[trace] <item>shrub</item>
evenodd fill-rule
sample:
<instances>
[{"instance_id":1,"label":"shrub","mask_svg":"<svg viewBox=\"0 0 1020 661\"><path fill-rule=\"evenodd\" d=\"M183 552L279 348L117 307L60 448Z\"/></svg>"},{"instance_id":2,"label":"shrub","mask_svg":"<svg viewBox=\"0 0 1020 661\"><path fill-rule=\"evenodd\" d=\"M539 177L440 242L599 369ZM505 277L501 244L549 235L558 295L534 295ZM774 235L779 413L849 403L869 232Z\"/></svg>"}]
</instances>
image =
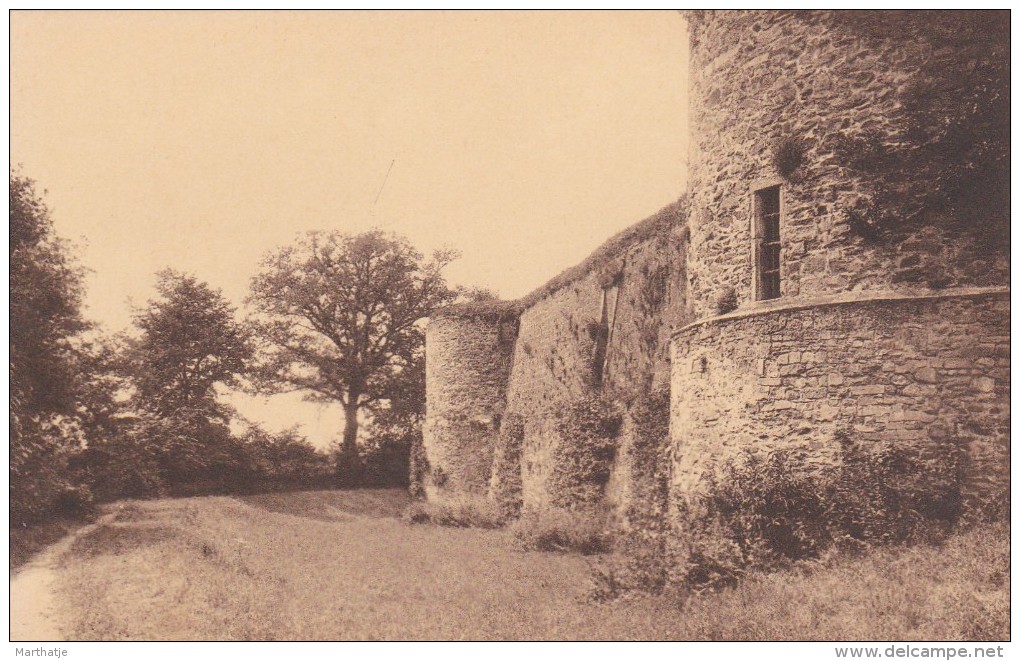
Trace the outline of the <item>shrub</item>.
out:
<instances>
[{"instance_id":1,"label":"shrub","mask_svg":"<svg viewBox=\"0 0 1020 661\"><path fill-rule=\"evenodd\" d=\"M53 512L59 516L87 520L93 519L98 512L95 499L88 485L81 484L66 487L58 494L53 507Z\"/></svg>"},{"instance_id":2,"label":"shrub","mask_svg":"<svg viewBox=\"0 0 1020 661\"><path fill-rule=\"evenodd\" d=\"M825 503L817 480L807 472L805 466L794 462L788 453L778 449L766 455L747 453L726 465L719 474L709 474L706 480L707 488L700 504L705 509L708 516L715 519L725 528L726 536L737 541L743 554L756 566L770 566L785 558L796 560L813 555L824 532L821 522L825 513Z\"/></svg>"},{"instance_id":3,"label":"shrub","mask_svg":"<svg viewBox=\"0 0 1020 661\"><path fill-rule=\"evenodd\" d=\"M750 571L773 571L824 556L831 551L856 551L870 546L917 540L935 541L944 537L965 513L960 493L962 452L949 440L939 441L927 452L889 445L866 446L840 431L836 437L841 455L836 463L822 469L781 450L764 453L745 452L706 474L700 489L690 499L676 503L679 527L668 536L653 523L635 529L617 540L617 555L592 570L592 598L606 600L631 591L660 592L668 586L695 591L714 590L737 583Z\"/></svg>"},{"instance_id":4,"label":"shrub","mask_svg":"<svg viewBox=\"0 0 1020 661\"><path fill-rule=\"evenodd\" d=\"M606 528L603 517L593 513L579 513L559 508L545 508L541 510L527 510L510 528L513 539L522 549L559 552L575 552L587 555L607 552L611 547L611 537Z\"/></svg>"},{"instance_id":5,"label":"shrub","mask_svg":"<svg viewBox=\"0 0 1020 661\"><path fill-rule=\"evenodd\" d=\"M405 430L384 430L372 434L361 448L362 458L362 472L358 486L376 488L399 487L410 489L410 480L412 473L411 461L416 446L421 445L421 427Z\"/></svg>"},{"instance_id":6,"label":"shrub","mask_svg":"<svg viewBox=\"0 0 1020 661\"><path fill-rule=\"evenodd\" d=\"M835 535L842 542L852 541L866 544L902 542L919 535L938 534L958 520L962 513L961 481L962 451L949 441L937 442L931 451L924 453L912 449L887 445L867 449L844 432L837 432L836 440L840 443L842 459L825 486L826 518Z\"/></svg>"},{"instance_id":7,"label":"shrub","mask_svg":"<svg viewBox=\"0 0 1020 661\"><path fill-rule=\"evenodd\" d=\"M711 589L734 583L748 570L772 570L817 557L829 549L857 549L873 545L903 542L914 539L937 539L944 536L961 515L959 452L950 443L940 443L929 453L890 445L867 447L843 432L837 434L841 454L839 463L819 470L781 450L764 455L747 452L706 476L704 489L691 503L685 514L686 537L677 556L683 568L679 580L692 589Z\"/></svg>"},{"instance_id":8,"label":"shrub","mask_svg":"<svg viewBox=\"0 0 1020 661\"><path fill-rule=\"evenodd\" d=\"M783 177L788 178L799 168L804 164L806 155L807 145L803 139L795 137L786 137L775 140L770 144L771 158L776 171Z\"/></svg>"},{"instance_id":9,"label":"shrub","mask_svg":"<svg viewBox=\"0 0 1020 661\"><path fill-rule=\"evenodd\" d=\"M45 519L53 513L58 501L66 491L74 489L76 481L69 464L80 451L79 441L76 426L63 419L40 422L31 420L20 423L16 433L12 430L9 482L9 501L10 525L26 526Z\"/></svg>"},{"instance_id":10,"label":"shrub","mask_svg":"<svg viewBox=\"0 0 1020 661\"><path fill-rule=\"evenodd\" d=\"M552 480L553 504L567 509L590 509L599 503L609 478L617 447L617 436L623 419L614 404L596 393L583 398L566 407L556 421L556 430L561 440L553 451L554 462Z\"/></svg>"},{"instance_id":11,"label":"shrub","mask_svg":"<svg viewBox=\"0 0 1020 661\"><path fill-rule=\"evenodd\" d=\"M737 294L734 288L730 287L724 290L719 296L716 301L716 312L721 315L731 312L737 309L738 305L738 299Z\"/></svg>"},{"instance_id":12,"label":"shrub","mask_svg":"<svg viewBox=\"0 0 1020 661\"><path fill-rule=\"evenodd\" d=\"M672 571L677 564L661 530L636 527L617 534L613 541L613 554L590 565L588 597L597 602L609 601L630 593L659 594L668 586Z\"/></svg>"},{"instance_id":13,"label":"shrub","mask_svg":"<svg viewBox=\"0 0 1020 661\"><path fill-rule=\"evenodd\" d=\"M440 526L490 529L502 526L503 520L496 505L489 500L478 496L459 495L449 496L438 502L428 501L413 502L405 511L403 517L406 522L413 524L431 523Z\"/></svg>"},{"instance_id":14,"label":"shrub","mask_svg":"<svg viewBox=\"0 0 1020 661\"><path fill-rule=\"evenodd\" d=\"M330 456L319 451L293 428L272 434L253 425L237 442L242 455L237 460L240 466L248 465L246 469L250 475L249 484L270 489L297 486L331 486L336 478Z\"/></svg>"},{"instance_id":15,"label":"shrub","mask_svg":"<svg viewBox=\"0 0 1020 661\"><path fill-rule=\"evenodd\" d=\"M99 501L106 502L123 498L144 498L162 495L165 491L155 448L135 434L124 432L91 442L74 463L75 468L91 486L92 492Z\"/></svg>"}]
</instances>

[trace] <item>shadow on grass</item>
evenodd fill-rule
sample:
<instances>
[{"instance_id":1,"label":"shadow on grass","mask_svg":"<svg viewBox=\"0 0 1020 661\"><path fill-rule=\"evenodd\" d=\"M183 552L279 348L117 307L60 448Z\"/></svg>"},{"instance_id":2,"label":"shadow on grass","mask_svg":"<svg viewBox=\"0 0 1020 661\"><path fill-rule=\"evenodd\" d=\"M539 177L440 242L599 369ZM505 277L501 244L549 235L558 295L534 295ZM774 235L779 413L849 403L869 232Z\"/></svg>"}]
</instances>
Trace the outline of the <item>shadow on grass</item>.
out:
<instances>
[{"instance_id":1,"label":"shadow on grass","mask_svg":"<svg viewBox=\"0 0 1020 661\"><path fill-rule=\"evenodd\" d=\"M405 489L354 489L352 490L326 490L295 492L281 492L239 496L235 496L236 499L249 505L277 513L318 520L335 522L349 519L352 515L375 518L399 518L404 510L412 501Z\"/></svg>"},{"instance_id":2,"label":"shadow on grass","mask_svg":"<svg viewBox=\"0 0 1020 661\"><path fill-rule=\"evenodd\" d=\"M120 555L145 546L154 545L174 538L176 534L174 530L167 527L101 526L75 540L71 550L77 557L91 558L103 555Z\"/></svg>"},{"instance_id":3,"label":"shadow on grass","mask_svg":"<svg viewBox=\"0 0 1020 661\"><path fill-rule=\"evenodd\" d=\"M56 518L30 526L10 528L10 573L24 565L35 555L50 545L58 541L82 526L87 525L86 521L68 518Z\"/></svg>"}]
</instances>

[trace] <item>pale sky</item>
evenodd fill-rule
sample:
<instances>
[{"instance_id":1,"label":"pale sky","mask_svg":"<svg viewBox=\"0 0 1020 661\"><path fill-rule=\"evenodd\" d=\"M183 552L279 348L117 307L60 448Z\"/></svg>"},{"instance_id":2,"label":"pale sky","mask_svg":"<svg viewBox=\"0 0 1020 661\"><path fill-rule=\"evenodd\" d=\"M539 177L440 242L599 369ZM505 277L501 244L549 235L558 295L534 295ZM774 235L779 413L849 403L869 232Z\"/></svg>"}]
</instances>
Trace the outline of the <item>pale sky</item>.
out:
<instances>
[{"instance_id":1,"label":"pale sky","mask_svg":"<svg viewBox=\"0 0 1020 661\"><path fill-rule=\"evenodd\" d=\"M424 252L450 245L464 254L447 272L452 283L491 288L506 298L519 297L583 258L608 237L678 198L686 184L687 62L685 24L677 12L11 12L11 162L45 189L58 233L81 244L81 260L90 270L86 315L115 331L130 325L129 298L141 305L153 295L154 273L165 266L189 272L217 287L240 308L260 256L308 229L359 232L376 226L405 235ZM274 430L297 423L321 447L339 432L340 412L282 397L270 402L238 399L242 413Z\"/></svg>"}]
</instances>

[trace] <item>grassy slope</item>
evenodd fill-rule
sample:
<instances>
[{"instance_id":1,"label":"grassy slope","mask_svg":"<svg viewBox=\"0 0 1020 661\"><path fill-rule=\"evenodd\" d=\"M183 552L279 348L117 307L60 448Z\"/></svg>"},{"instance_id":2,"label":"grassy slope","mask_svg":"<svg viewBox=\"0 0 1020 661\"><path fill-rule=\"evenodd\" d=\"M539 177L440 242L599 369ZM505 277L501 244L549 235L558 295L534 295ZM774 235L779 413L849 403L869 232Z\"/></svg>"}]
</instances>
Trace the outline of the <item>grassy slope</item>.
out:
<instances>
[{"instance_id":1,"label":"grassy slope","mask_svg":"<svg viewBox=\"0 0 1020 661\"><path fill-rule=\"evenodd\" d=\"M399 491L314 492L233 498L198 498L125 504L113 524L80 539L63 563L60 601L68 605L65 628L74 639L731 639L1008 638L1008 532L1005 528L977 530L941 548L887 550L864 559L840 562L809 575L764 576L728 593L691 598L682 608L662 598L603 605L586 603L587 565L581 557L512 550L504 532L409 526L394 518L407 500Z\"/></svg>"}]
</instances>

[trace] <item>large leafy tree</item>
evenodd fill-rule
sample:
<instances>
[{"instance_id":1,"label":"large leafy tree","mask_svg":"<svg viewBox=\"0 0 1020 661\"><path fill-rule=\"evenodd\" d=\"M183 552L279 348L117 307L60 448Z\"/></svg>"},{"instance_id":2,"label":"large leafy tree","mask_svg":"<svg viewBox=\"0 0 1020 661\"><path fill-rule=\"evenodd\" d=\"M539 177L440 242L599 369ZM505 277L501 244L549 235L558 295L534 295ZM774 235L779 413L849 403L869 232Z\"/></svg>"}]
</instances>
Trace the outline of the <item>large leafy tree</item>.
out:
<instances>
[{"instance_id":1,"label":"large leafy tree","mask_svg":"<svg viewBox=\"0 0 1020 661\"><path fill-rule=\"evenodd\" d=\"M439 307L449 304L458 295L446 284L442 271L456 257L452 251L437 251L428 260L402 237L376 230L356 235L310 232L295 243L266 256L252 284L250 300L260 315L259 327L267 346L261 381L269 387L304 390L313 401L339 402L344 408L344 429L339 466L349 468L357 465L357 442L360 412L378 413L400 403L403 396L418 397L404 389L419 380L412 376L423 352L424 333L421 321Z\"/></svg>"},{"instance_id":2,"label":"large leafy tree","mask_svg":"<svg viewBox=\"0 0 1020 661\"><path fill-rule=\"evenodd\" d=\"M167 269L157 274L157 297L135 315L135 323L142 334L132 343L130 368L139 408L164 418L176 416L185 411L197 412L209 419L226 420L228 411L217 401L216 385L234 386L245 373L253 353L252 338L246 326L236 320L235 310L219 291L189 275Z\"/></svg>"}]
</instances>

